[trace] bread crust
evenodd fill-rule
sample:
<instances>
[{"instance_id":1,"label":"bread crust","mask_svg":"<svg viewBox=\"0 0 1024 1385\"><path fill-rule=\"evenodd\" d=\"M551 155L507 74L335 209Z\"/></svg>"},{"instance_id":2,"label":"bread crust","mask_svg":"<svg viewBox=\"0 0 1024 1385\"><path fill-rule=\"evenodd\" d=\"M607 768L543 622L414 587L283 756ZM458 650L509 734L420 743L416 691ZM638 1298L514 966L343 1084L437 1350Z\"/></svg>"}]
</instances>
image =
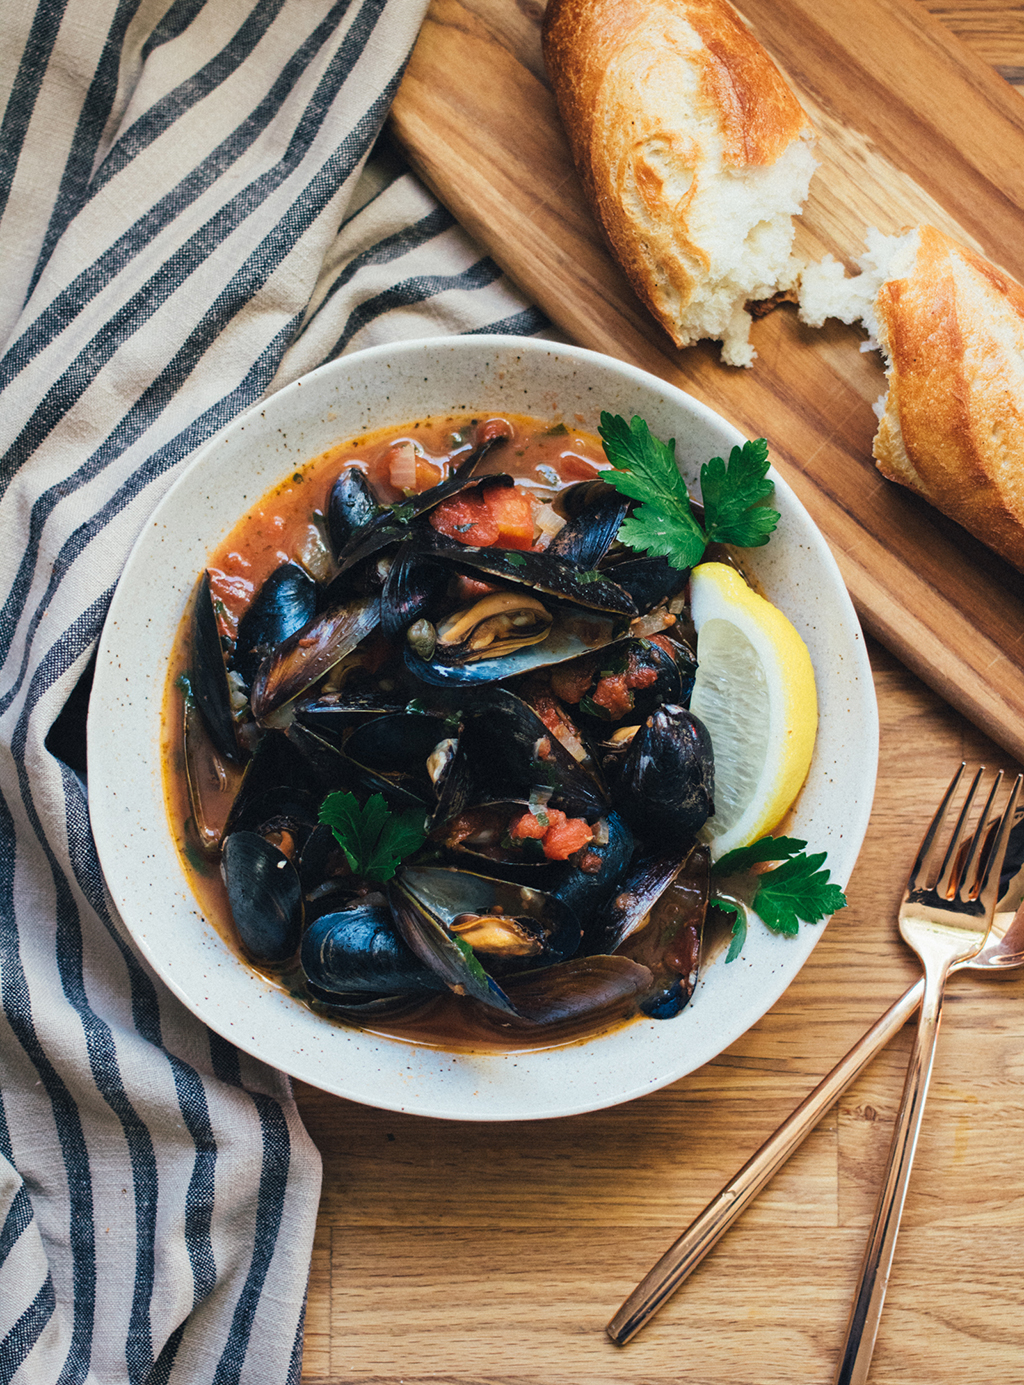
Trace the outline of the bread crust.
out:
<instances>
[{"instance_id":1,"label":"bread crust","mask_svg":"<svg viewBox=\"0 0 1024 1385\"><path fill-rule=\"evenodd\" d=\"M888 361L889 391L872 452L883 475L912 489L1017 567L1024 571L1024 288L1002 270L932 226L920 227L920 242L912 271L905 277L884 281L875 300L880 342Z\"/></svg>"},{"instance_id":2,"label":"bread crust","mask_svg":"<svg viewBox=\"0 0 1024 1385\"><path fill-rule=\"evenodd\" d=\"M681 347L694 340L680 325L680 315L708 274L710 259L706 227L702 236L690 222L706 178L772 166L794 141L812 134L806 115L778 70L726 0L550 0L543 28L543 53L573 155L594 212L636 292ZM778 286L766 285L765 298Z\"/></svg>"}]
</instances>

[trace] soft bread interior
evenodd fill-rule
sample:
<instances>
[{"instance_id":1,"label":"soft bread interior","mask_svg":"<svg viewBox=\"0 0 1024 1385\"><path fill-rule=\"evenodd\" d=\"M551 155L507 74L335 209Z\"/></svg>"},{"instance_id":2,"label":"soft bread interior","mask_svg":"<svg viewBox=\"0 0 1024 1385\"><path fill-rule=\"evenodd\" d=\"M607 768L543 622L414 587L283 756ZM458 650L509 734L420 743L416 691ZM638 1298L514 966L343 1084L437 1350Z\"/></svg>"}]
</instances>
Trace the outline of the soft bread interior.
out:
<instances>
[{"instance_id":1,"label":"soft bread interior","mask_svg":"<svg viewBox=\"0 0 1024 1385\"><path fill-rule=\"evenodd\" d=\"M856 261L859 273L848 277L842 264L828 253L821 262L805 266L801 273L798 294L800 320L812 327L820 328L828 318L836 318L849 325L860 323L867 329L870 348L880 346L879 325L875 307L879 289L887 279L907 277L913 269L920 243L920 232L917 226L898 235L884 235L872 226L866 233L866 253Z\"/></svg>"},{"instance_id":2,"label":"soft bread interior","mask_svg":"<svg viewBox=\"0 0 1024 1385\"><path fill-rule=\"evenodd\" d=\"M801 211L816 164L809 138L801 137L793 141L774 165L738 169L722 166L721 138L710 132L702 150L705 161L688 213L688 238L706 254L707 273L697 280L692 297L685 304L678 302L673 315L682 345L705 338L722 340L722 360L733 366L750 366L756 355L749 339L751 318L746 305L795 288L800 266L792 254L794 232L793 217Z\"/></svg>"}]
</instances>

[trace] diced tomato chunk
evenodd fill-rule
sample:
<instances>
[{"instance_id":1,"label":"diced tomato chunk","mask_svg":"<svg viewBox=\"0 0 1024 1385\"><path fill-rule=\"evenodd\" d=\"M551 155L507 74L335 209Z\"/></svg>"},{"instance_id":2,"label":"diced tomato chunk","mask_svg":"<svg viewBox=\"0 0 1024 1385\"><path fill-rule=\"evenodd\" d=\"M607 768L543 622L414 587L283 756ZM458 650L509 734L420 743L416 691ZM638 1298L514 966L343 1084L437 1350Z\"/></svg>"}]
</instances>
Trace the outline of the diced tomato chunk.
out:
<instances>
[{"instance_id":1,"label":"diced tomato chunk","mask_svg":"<svg viewBox=\"0 0 1024 1385\"><path fill-rule=\"evenodd\" d=\"M492 517L498 526L497 546L513 549L530 549L534 539L534 527L533 502L528 493L513 487L489 487L484 492L487 506Z\"/></svg>"},{"instance_id":2,"label":"diced tomato chunk","mask_svg":"<svg viewBox=\"0 0 1024 1385\"><path fill-rule=\"evenodd\" d=\"M541 821L540 817L529 811L527 811L509 825L509 835L512 840L533 839L542 839L547 831L547 824Z\"/></svg>"},{"instance_id":3,"label":"diced tomato chunk","mask_svg":"<svg viewBox=\"0 0 1024 1385\"><path fill-rule=\"evenodd\" d=\"M532 546L534 534L533 501L529 494L512 487L492 486L483 489L475 488L461 492L438 505L429 514L430 523L439 532L459 542L476 547L495 546L512 549L526 549Z\"/></svg>"},{"instance_id":4,"label":"diced tomato chunk","mask_svg":"<svg viewBox=\"0 0 1024 1385\"><path fill-rule=\"evenodd\" d=\"M633 708L633 699L630 692L625 672L606 676L600 679L592 695L592 702L605 709L613 720L617 720Z\"/></svg>"},{"instance_id":5,"label":"diced tomato chunk","mask_svg":"<svg viewBox=\"0 0 1024 1385\"><path fill-rule=\"evenodd\" d=\"M496 544L499 530L478 491L472 490L455 495L444 501L429 512L429 521L436 530L447 537L469 546L488 547Z\"/></svg>"},{"instance_id":6,"label":"diced tomato chunk","mask_svg":"<svg viewBox=\"0 0 1024 1385\"><path fill-rule=\"evenodd\" d=\"M550 824L542 839L542 846L545 856L551 860L565 860L576 851L590 842L593 837L593 831L584 819L568 819L561 811L548 809L547 814Z\"/></svg>"},{"instance_id":7,"label":"diced tomato chunk","mask_svg":"<svg viewBox=\"0 0 1024 1385\"><path fill-rule=\"evenodd\" d=\"M568 819L565 813L556 809L546 808L538 815L528 811L509 824L509 835L512 840L540 839L545 857L550 860L564 860L592 840L593 830L584 819Z\"/></svg>"}]
</instances>

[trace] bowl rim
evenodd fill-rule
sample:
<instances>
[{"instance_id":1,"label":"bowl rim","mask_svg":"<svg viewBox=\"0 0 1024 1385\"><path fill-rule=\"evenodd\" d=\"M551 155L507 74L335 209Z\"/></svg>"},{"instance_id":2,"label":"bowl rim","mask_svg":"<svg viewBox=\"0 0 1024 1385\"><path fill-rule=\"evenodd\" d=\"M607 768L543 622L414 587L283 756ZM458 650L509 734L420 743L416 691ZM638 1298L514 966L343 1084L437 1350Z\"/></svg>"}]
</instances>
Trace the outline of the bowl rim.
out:
<instances>
[{"instance_id":1,"label":"bowl rim","mask_svg":"<svg viewBox=\"0 0 1024 1385\"><path fill-rule=\"evenodd\" d=\"M325 364L251 407L204 445L162 497L133 546L111 603L99 646L88 724L90 808L99 859L114 903L133 941L169 989L202 1021L250 1055L328 1092L384 1109L442 1118L496 1121L562 1117L632 1100L680 1078L717 1055L767 1012L802 968L826 925L803 926L795 940L752 929L742 958L728 966L739 982L740 1016L716 1027L692 1021L710 981L703 975L691 1005L673 1021L640 1021L585 1041L543 1049L468 1054L388 1039L325 1021L253 972L202 918L179 864L176 876L167 853L170 831L142 818L154 808L152 738L158 736L166 665L133 664L141 649L164 636L169 617L153 590L139 595L133 584L156 554L172 559L172 575L150 585L179 601L175 629L200 567L178 573L173 565L199 543L207 553L219 541L202 530L182 538L184 515L195 525L217 482L262 447L252 496L242 497L235 521L272 486L262 475L280 458L279 480L294 459L315 457L325 447L303 450L301 421L321 396L339 398L346 388L369 417L373 380L389 405L400 380L409 391L420 370L453 367L468 377L471 362L511 391L519 376L547 366L559 378L577 380L585 398L601 380L627 396L639 391L668 415L678 410L693 428L718 437L722 448L743 443L745 436L701 401L639 368L586 349L535 338L482 334L431 337L368 348ZM768 549L752 550L752 566L783 574L795 561L808 567L799 602L827 601L834 628L802 630L808 642L839 653L846 703L837 707L826 696L822 714L856 734L858 753L843 769L856 786L838 831L827 825L832 878L845 887L867 828L877 772L878 719L871 671L859 624L834 557L793 490L772 468L785 536L767 563ZM154 925L154 910L185 930L186 949ZM822 818L818 792L814 763L805 794L814 798L813 823ZM589 1071L590 1054L601 1045L615 1057ZM829 666L818 688L831 696L837 675ZM339 426L337 442L369 430ZM538 413L510 406L507 399L489 412ZM428 410L436 415L463 411L455 402ZM692 1051L671 1062L664 1055L684 1047L689 1037ZM666 1043L663 1032L678 1024L678 1043ZM425 414L405 411L395 425ZM620 1051L627 1031L634 1053ZM648 1043L654 1025L663 1033Z\"/></svg>"}]
</instances>

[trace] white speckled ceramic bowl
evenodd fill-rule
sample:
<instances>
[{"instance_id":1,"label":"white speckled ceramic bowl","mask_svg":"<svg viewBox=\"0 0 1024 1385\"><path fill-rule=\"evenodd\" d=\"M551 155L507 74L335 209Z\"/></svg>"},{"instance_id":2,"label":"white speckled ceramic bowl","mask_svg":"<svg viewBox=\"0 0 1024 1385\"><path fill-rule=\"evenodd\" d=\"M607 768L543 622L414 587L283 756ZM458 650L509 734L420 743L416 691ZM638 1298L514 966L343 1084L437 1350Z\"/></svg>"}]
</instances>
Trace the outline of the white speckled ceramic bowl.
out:
<instances>
[{"instance_id":1,"label":"white speckled ceramic bowl","mask_svg":"<svg viewBox=\"0 0 1024 1385\"><path fill-rule=\"evenodd\" d=\"M162 501L133 550L111 607L102 639L89 719L89 776L92 823L109 889L137 945L169 988L211 1028L263 1061L327 1091L374 1106L443 1118L501 1120L555 1117L621 1103L670 1083L716 1056L762 1016L790 984L822 934L822 926L803 926L794 940L752 926L741 959L706 966L690 1004L675 1020L642 1020L588 1041L540 1051L456 1053L380 1037L328 1022L257 976L203 917L178 857L166 816L160 757L161 715L168 658L186 602L209 553L248 508L288 471L336 442L382 426L447 412L518 413L569 420L595 433L601 410L645 417L656 435L676 438L678 460L692 487L701 463L744 439L708 408L650 375L597 354L531 339L468 335L372 349L331 363L278 393L234 423L208 445ZM789 830L828 854L833 878L846 885L870 817L877 760L877 709L861 632L835 563L821 536L785 483L775 477L782 522L768 546L750 552L750 567L765 590L792 618L810 648L819 684L820 728L813 763Z\"/></svg>"}]
</instances>

